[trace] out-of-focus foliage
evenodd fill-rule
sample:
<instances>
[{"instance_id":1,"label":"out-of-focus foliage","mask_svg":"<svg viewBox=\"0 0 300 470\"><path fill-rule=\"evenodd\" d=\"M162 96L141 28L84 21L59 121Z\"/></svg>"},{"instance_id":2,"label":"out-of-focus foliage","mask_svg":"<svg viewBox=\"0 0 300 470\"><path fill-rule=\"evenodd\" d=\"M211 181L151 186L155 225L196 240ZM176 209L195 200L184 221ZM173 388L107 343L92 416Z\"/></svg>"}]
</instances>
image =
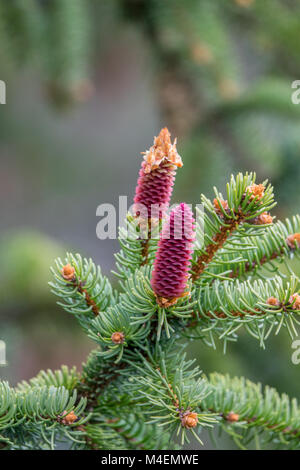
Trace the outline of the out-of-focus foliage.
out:
<instances>
[{"instance_id":1,"label":"out-of-focus foliage","mask_svg":"<svg viewBox=\"0 0 300 470\"><path fill-rule=\"evenodd\" d=\"M180 150L184 158L185 171L178 173L176 196L199 203L199 193L209 190L212 184L222 184L224 177L239 169L256 170L260 178L269 177L276 188L276 194L283 217L298 210L300 198L297 186L300 177L299 136L300 107L291 103L291 81L300 78L300 58L298 52L300 21L300 3L296 0L62 0L0 0L0 78L5 80L11 94L10 79L26 70L37 72L48 108L57 111L69 106L70 112L79 109L69 105L87 100L99 85L97 74L107 68L107 61L117 62L121 56L114 41L128 31L134 31L132 41L140 42L149 60L151 88L156 95L155 105L163 121L180 139ZM5 312L5 320L1 327L1 337L8 343L10 360L26 330L22 327L17 340L13 342L14 326L9 322L43 303L43 311L49 310L52 318L54 311L47 286L49 264L62 251L52 241L33 234L17 233L1 240L0 255L1 266L0 281L1 316ZM258 352L254 340L241 339L239 345L232 344L226 357L194 345L193 357L198 353L201 367L207 373L215 369L234 374L245 374L253 379L269 383L292 394L297 394L297 366L290 364L291 345L287 335L270 340L265 356ZM48 198L57 191L52 181L60 181L59 192L61 200L87 190L87 181L80 188L81 168L78 156L76 162L58 170L60 153L73 154L74 149L52 136L58 129L50 126L41 133L36 133L19 119L14 128L13 122L18 113L9 114L8 107L1 109L1 141L7 134L22 153L22 172L27 165L48 173ZM44 331L50 332L50 322L43 319L39 327L35 318L23 315L30 341L42 347ZM29 144L17 141L16 130L28 135ZM107 158L107 151L99 137L99 157ZM60 337L66 343L66 333L59 323L58 331L52 336ZM108 162L103 170L109 178L114 164ZM125 54L137 53L128 41ZM96 162L101 184L101 162ZM31 173L34 180L34 168L29 168L26 177ZM295 262L293 269L299 274L299 266ZM46 368L50 358L44 353ZM93 166L89 165L90 173L95 173ZM124 139L133 140L133 133ZM91 113L89 127L95 116ZM63 121L66 115L57 115ZM66 173L72 176L64 180ZM72 335L69 323L68 334Z\"/></svg>"},{"instance_id":2,"label":"out-of-focus foliage","mask_svg":"<svg viewBox=\"0 0 300 470\"><path fill-rule=\"evenodd\" d=\"M26 65L36 66L40 72L50 97L56 105L64 105L74 101L81 101L89 91L90 85L87 76L89 57L89 41L90 19L88 15L88 3L83 0L75 0L71 2L67 0L14 0L10 1L0 0L0 40L1 44L0 61L2 78L8 77Z\"/></svg>"},{"instance_id":3,"label":"out-of-focus foliage","mask_svg":"<svg viewBox=\"0 0 300 470\"><path fill-rule=\"evenodd\" d=\"M176 135L189 137L184 148L186 171L181 181L182 186L197 187L189 183L196 181L208 189L207 173L227 174L240 169L255 170L264 176L272 176L274 183L283 183L280 190L283 201L287 200L289 176L299 177L299 157L300 139L298 130L300 119L300 107L291 103L291 82L297 78L299 68L298 39L300 24L300 3L295 0L230 0L226 1L213 0L116 0L95 2L91 0L10 0L0 0L0 39L1 45L0 62L1 74L5 76L25 65L38 68L51 102L58 106L86 100L93 91L94 61L97 54L100 67L106 67L105 56L113 39L112 32L134 27L147 46L153 65L153 81L157 94L162 119ZM195 190L193 197L199 197Z\"/></svg>"},{"instance_id":4,"label":"out-of-focus foliage","mask_svg":"<svg viewBox=\"0 0 300 470\"><path fill-rule=\"evenodd\" d=\"M38 305L47 303L50 299L49 290L47 286L49 275L49 265L58 251L62 251L60 245L49 238L38 233L23 231L18 234L8 235L1 238L0 245L1 273L0 271L0 295L2 307L10 307L19 304L19 308L24 302L24 298L29 298L32 304Z\"/></svg>"}]
</instances>

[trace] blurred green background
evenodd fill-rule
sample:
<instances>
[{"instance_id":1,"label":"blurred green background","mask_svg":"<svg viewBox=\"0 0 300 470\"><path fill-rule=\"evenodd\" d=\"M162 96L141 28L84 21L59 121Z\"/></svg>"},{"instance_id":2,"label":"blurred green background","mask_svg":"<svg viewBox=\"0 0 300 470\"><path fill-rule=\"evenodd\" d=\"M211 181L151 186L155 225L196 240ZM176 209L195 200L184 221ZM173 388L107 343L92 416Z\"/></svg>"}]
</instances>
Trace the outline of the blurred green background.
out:
<instances>
[{"instance_id":1,"label":"blurred green background","mask_svg":"<svg viewBox=\"0 0 300 470\"><path fill-rule=\"evenodd\" d=\"M300 1L294 0L0 0L0 79L6 82L6 105L0 105L0 196L2 202L0 224L0 338L6 342L8 367L0 367L0 377L9 379L12 384L35 375L42 368L56 368L62 363L80 365L93 345L86 339L73 319L57 307L47 285L50 276L49 267L55 257L72 250L93 258L107 275L114 264L113 254L117 249L117 241L99 241L96 236L96 207L106 201L117 206L119 194L133 197L142 152L149 147L162 126L167 126L178 139L178 147L185 166L178 172L173 201L198 202L201 191L212 197L213 184L223 189L232 171L256 170L259 180L270 179L274 185L278 206L271 214L283 218L298 210L300 199L300 105L292 104L292 82L300 78L299 34L300 28ZM256 341L242 335L238 343L230 346L227 355L223 356L221 344L216 352L195 342L189 350L189 356L197 356L204 373L215 370L248 377L272 385L299 398L299 367L291 362L291 341L286 332L268 341L266 352L260 349ZM221 440L221 448L234 447L226 440Z\"/></svg>"}]
</instances>

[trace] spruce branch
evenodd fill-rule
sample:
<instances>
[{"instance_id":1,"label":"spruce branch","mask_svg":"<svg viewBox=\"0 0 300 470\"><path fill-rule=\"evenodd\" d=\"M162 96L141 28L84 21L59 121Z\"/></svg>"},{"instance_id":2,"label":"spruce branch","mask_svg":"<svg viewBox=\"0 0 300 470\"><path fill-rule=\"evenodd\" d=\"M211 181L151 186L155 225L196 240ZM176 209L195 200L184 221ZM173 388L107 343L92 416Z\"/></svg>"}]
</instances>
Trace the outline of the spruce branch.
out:
<instances>
[{"instance_id":1,"label":"spruce branch","mask_svg":"<svg viewBox=\"0 0 300 470\"><path fill-rule=\"evenodd\" d=\"M88 420L90 416L84 413L86 405L86 399L80 398L77 402L77 393L75 390L71 393L63 386L58 386L36 385L42 377L45 379L44 374L40 374L40 376L33 380L30 385L22 385L15 390L11 389L6 382L0 382L1 411L0 430L0 440L13 449L16 444L20 447L26 448L38 439L40 448L54 448L55 440L64 436L74 443L83 444L80 428ZM48 373L49 378L50 375L53 380L54 374ZM63 377L57 374L55 379Z\"/></svg>"},{"instance_id":2,"label":"spruce branch","mask_svg":"<svg viewBox=\"0 0 300 470\"><path fill-rule=\"evenodd\" d=\"M63 387L67 390L71 392L77 386L79 381L80 375L75 366L70 369L68 366L62 364L61 369L53 371L49 369L46 371L43 370L38 373L37 376L29 380L29 382L25 381L21 381L17 386L17 391L26 393L25 392L34 387L50 386L59 387Z\"/></svg>"},{"instance_id":3,"label":"spruce branch","mask_svg":"<svg viewBox=\"0 0 300 470\"><path fill-rule=\"evenodd\" d=\"M299 294L299 279L294 275L286 282L280 276L276 276L272 279L251 281L216 281L213 286L207 285L198 290L198 302L194 318L190 326L196 328L189 334L194 338L199 336L209 345L215 347L214 335L223 340L225 347L227 341L237 340L237 332L242 326L252 336L257 339L262 347L273 330L277 335L283 326L292 338L297 336L297 327L300 323L300 305L298 301Z\"/></svg>"},{"instance_id":4,"label":"spruce branch","mask_svg":"<svg viewBox=\"0 0 300 470\"><path fill-rule=\"evenodd\" d=\"M117 271L111 271L119 280L120 286L124 288L124 281L134 273L138 269L142 266L152 264L157 246L157 238L156 233L159 233L160 224L155 227L155 225L151 224L151 238L149 238L150 233L148 232L149 226L147 221L146 230L142 227L141 227L139 218L132 217L132 214L127 214L125 227L121 227L119 231L119 236L118 240L121 248L119 252L115 254ZM145 261L147 254L147 264Z\"/></svg>"},{"instance_id":5,"label":"spruce branch","mask_svg":"<svg viewBox=\"0 0 300 470\"><path fill-rule=\"evenodd\" d=\"M55 262L55 267L51 269L55 281L49 283L53 293L59 297L62 301L58 302L66 311L72 313L78 320L83 329L88 330L91 319L98 315L101 310L105 310L108 306L114 303L114 296L112 288L107 278L101 274L100 266L96 267L92 260L82 259L79 254L75 255L68 253L64 262L58 258Z\"/></svg>"},{"instance_id":6,"label":"spruce branch","mask_svg":"<svg viewBox=\"0 0 300 470\"><path fill-rule=\"evenodd\" d=\"M157 346L153 352L147 351L147 359L140 355L141 364L134 363L129 360L129 365L138 372L134 379L135 385L133 385L136 392L135 400L143 412L148 418L146 422L150 424L157 423L161 426L166 426L175 434L180 437L182 445L185 441L190 442L187 433L189 430L199 442L202 443L197 432L202 427L210 427L217 421L212 413L202 413L198 412L199 404L207 394L207 387L201 375L201 371L197 367L191 370L191 366L194 361L185 361L185 354L174 356L173 350L173 361Z\"/></svg>"},{"instance_id":7,"label":"spruce branch","mask_svg":"<svg viewBox=\"0 0 300 470\"><path fill-rule=\"evenodd\" d=\"M300 231L300 216L295 216L291 219L287 219L283 222L279 221L265 228L264 233L259 236L253 236L241 238L241 244L245 249L241 260L235 258L235 253L219 254L223 260L223 264L218 266L210 267L215 273L232 278L248 277L256 274L260 276L260 268L264 267L265 270L273 275L276 273L282 275L280 268L285 260L292 259L299 256L299 249L300 245L297 241L297 237Z\"/></svg>"},{"instance_id":8,"label":"spruce branch","mask_svg":"<svg viewBox=\"0 0 300 470\"><path fill-rule=\"evenodd\" d=\"M215 189L215 193L216 197L213 203L203 195L201 198L204 209L204 213L198 211L197 227L198 239L200 239L204 231L203 247L196 247L192 270L192 280L195 282L204 275L204 279L208 276L214 276L208 270L209 265L214 259L219 250L221 250L227 241L226 251L221 254L229 252L236 251L238 246L239 237L244 237L252 233L256 230L261 231L261 227L265 225L265 218L260 218L275 206L272 187L265 182L259 185L255 184L255 174L249 173L244 176L240 172L235 179L232 175L231 181L227 185L227 200L224 200L222 194ZM232 236L236 231L236 237Z\"/></svg>"},{"instance_id":9,"label":"spruce branch","mask_svg":"<svg viewBox=\"0 0 300 470\"><path fill-rule=\"evenodd\" d=\"M197 368L191 369L191 363L171 350L176 337L185 336L192 316L194 329L191 334L199 334L205 342L214 344L214 336L224 339L224 343L236 339L236 332L242 326L262 344L275 327L277 332L284 326L295 336L295 326L299 321L300 297L298 293L298 279L294 276L284 282L282 277L255 282L234 280L229 274L237 266L247 265L253 252L260 256L258 237L265 237L271 246L282 247L280 254L293 256L298 250L298 219L275 225L268 211L274 206L272 187L266 183L255 185L255 174L233 176L227 187L227 200L215 189L216 198L212 203L202 195L202 201L207 211L199 222L204 224L204 248L197 247L191 280L187 280L193 241L193 217L183 203L171 212L169 227L165 221L156 252L156 243L150 253L150 240L145 246L143 219L127 216L130 237L120 236L121 251L116 257L121 281L119 294L101 288L101 304L96 314L89 300L94 298L88 287L80 281L82 277L89 278L93 287L97 269L86 261L75 264L72 254L68 259L69 263L63 266L61 262L57 265L56 278L74 288L87 305L84 327L87 334L100 346L91 355L77 384L79 395L87 400L87 409L93 414L89 424L83 427L87 446L99 449L113 430L118 432L120 445L132 448L133 429L137 428L141 447L144 440L144 427L133 425L136 418L147 426L154 426L153 433L161 426L166 426L169 432L181 435L181 442L189 441L188 431L199 440L198 431L204 426L209 426L218 421L211 410L204 413L199 404L209 392L207 383ZM137 192L141 197L147 183L144 173L146 166L156 161L152 158L144 160ZM189 217L190 226L188 234L184 233L182 239L177 240L177 233L186 223L182 216L176 226L175 216L178 212ZM265 257L273 258L268 245L264 243ZM238 414L233 411L226 419L234 423ZM62 297L71 297L69 291L60 291ZM150 149L147 158L156 152ZM148 252L145 264L145 248ZM150 219L146 219L147 230ZM169 228L169 236L164 235ZM237 250L243 254L236 256Z\"/></svg>"},{"instance_id":10,"label":"spruce branch","mask_svg":"<svg viewBox=\"0 0 300 470\"><path fill-rule=\"evenodd\" d=\"M183 445L193 436L201 443L199 434L203 428L223 428L243 447L249 439L262 433L268 437L262 443L294 448L299 448L299 409L297 403L269 388L263 393L259 386L244 380L214 375L207 379L192 360L187 360L183 350L187 342L182 340L200 337L207 344L215 347L215 338L224 340L224 345L237 339L241 327L258 340L262 347L273 330L277 334L283 327L295 338L300 320L300 297L299 278L289 269L286 275L273 264L299 255L300 241L300 217L274 223L269 212L275 204L272 187L266 182L256 185L254 173L232 177L227 187L227 199L215 189L214 202L202 196L205 212L200 214L196 231L197 243L193 254L195 231L192 211L183 202L170 212L169 219L163 220L163 209L154 229L160 232L159 242L144 236L145 228L149 230L149 219L127 214L128 234L123 226L120 232L121 251L116 255L119 281L117 292L113 290L108 280L94 263L78 255L67 254L65 261L58 259L52 271L54 279L50 284L62 307L76 317L85 332L98 346L88 357L81 374L65 366L55 371L42 371L33 379L21 382L15 389L0 381L0 447L13 449L38 448L53 448L61 440L66 440L76 449L160 449L173 448L176 434ZM171 143L169 133L164 128L143 160L136 194L142 199L164 198L165 205L169 204L176 166L181 166L175 145ZM269 278L257 269L263 266L278 273ZM204 227L204 245L199 244Z\"/></svg>"},{"instance_id":11,"label":"spruce branch","mask_svg":"<svg viewBox=\"0 0 300 470\"><path fill-rule=\"evenodd\" d=\"M101 350L98 351L99 356L104 356L108 358L116 357L115 361L119 362L123 355L124 349L131 343L141 343L149 333L149 325L141 325L131 322L130 317L123 305L121 301L118 306L108 308L107 312L103 312L100 316L90 321L90 327L88 331L88 336L101 346Z\"/></svg>"},{"instance_id":12,"label":"spruce branch","mask_svg":"<svg viewBox=\"0 0 300 470\"><path fill-rule=\"evenodd\" d=\"M201 401L201 409L204 411L210 411L217 414L223 419L222 428L233 437L235 441L240 447L244 448L263 431L261 446L265 447L272 442L277 447L282 447L292 449L300 449L300 409L296 399L291 399L285 394L280 395L274 388L266 386L264 389L260 383L256 384L246 379L214 373L209 375L208 380L210 393Z\"/></svg>"},{"instance_id":13,"label":"spruce branch","mask_svg":"<svg viewBox=\"0 0 300 470\"><path fill-rule=\"evenodd\" d=\"M8 383L0 381L0 395L1 399L0 404L0 430L2 433L4 429L14 424L15 420L14 420L16 413L17 408L16 401L16 396L14 390L10 387ZM1 434L0 436L0 443L1 441Z\"/></svg>"}]
</instances>

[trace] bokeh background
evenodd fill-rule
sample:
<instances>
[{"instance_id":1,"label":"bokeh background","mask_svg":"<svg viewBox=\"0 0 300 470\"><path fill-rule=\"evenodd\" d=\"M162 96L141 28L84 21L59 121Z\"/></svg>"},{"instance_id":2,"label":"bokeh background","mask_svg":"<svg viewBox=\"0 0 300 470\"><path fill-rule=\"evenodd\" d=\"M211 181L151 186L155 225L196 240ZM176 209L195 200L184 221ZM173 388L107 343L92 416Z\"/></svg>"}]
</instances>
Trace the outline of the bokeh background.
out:
<instances>
[{"instance_id":1,"label":"bokeh background","mask_svg":"<svg viewBox=\"0 0 300 470\"><path fill-rule=\"evenodd\" d=\"M118 242L109 240L101 241L96 238L96 207L103 202L117 204L119 195L133 196L142 152L149 147L162 126L167 126L178 139L178 147L185 165L178 173L173 200L197 203L202 192L212 197L213 184L223 189L232 172L255 170L259 180L270 179L274 185L278 206L272 214L283 219L299 209L300 155L300 105L291 104L292 82L300 78L299 34L300 28L300 2L296 0L0 0L0 79L6 82L6 105L0 105L0 190L1 206L0 229L0 339L6 341L8 366L0 368L0 377L10 380L12 384L35 375L41 368L56 368L63 363L80 365L93 345L86 339L73 319L56 305L47 284L50 278L49 267L55 257L72 250L93 258L109 276ZM189 351L190 356L196 356L205 373L216 370L270 384L299 398L299 367L291 362L291 340L286 333L268 340L266 352L260 349L256 341L242 335L238 343L230 346L227 355L223 356L221 344L215 352L195 342ZM224 439L219 442L222 449L235 446ZM205 437L206 449L212 445Z\"/></svg>"}]
</instances>

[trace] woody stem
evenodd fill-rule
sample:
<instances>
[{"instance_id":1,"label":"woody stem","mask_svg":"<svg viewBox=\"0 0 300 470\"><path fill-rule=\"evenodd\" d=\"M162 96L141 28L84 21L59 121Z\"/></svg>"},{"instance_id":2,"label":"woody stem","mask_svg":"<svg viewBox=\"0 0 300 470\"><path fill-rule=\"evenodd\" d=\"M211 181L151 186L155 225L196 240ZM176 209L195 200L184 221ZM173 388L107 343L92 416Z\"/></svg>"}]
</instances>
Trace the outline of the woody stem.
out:
<instances>
[{"instance_id":1,"label":"woody stem","mask_svg":"<svg viewBox=\"0 0 300 470\"><path fill-rule=\"evenodd\" d=\"M219 232L213 237L213 242L207 245L205 253L201 254L198 258L195 266L193 266L193 272L191 278L194 283L201 275L204 271L208 265L213 259L217 251L221 249L228 238L243 220L242 214L237 219L233 219L227 224L221 227Z\"/></svg>"}]
</instances>

